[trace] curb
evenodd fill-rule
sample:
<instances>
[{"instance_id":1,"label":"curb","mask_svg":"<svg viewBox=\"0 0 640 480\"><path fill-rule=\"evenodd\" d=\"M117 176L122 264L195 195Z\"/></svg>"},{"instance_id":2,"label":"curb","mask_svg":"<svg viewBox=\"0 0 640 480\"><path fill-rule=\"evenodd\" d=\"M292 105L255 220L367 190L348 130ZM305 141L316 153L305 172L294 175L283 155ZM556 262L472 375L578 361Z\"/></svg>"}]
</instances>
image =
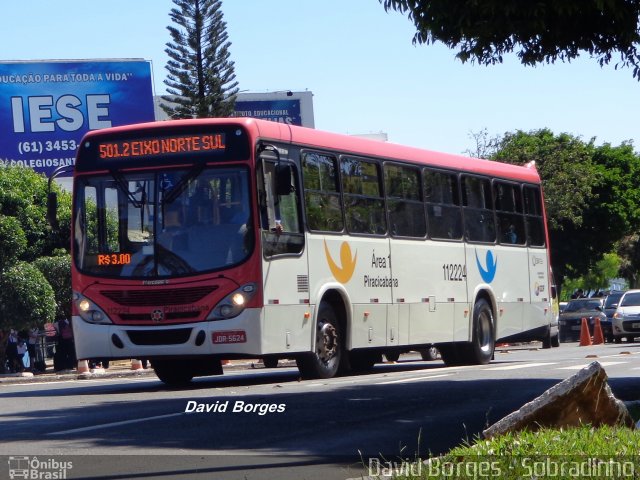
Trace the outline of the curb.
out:
<instances>
[{"instance_id":1,"label":"curb","mask_svg":"<svg viewBox=\"0 0 640 480\"><path fill-rule=\"evenodd\" d=\"M44 383L58 381L64 381L94 379L123 378L133 377L137 378L149 375L155 377L155 371L151 368L133 370L119 366L115 366L108 369L100 368L93 369L88 372L78 374L75 370L69 370L58 372L48 372L37 374L30 372L26 372L6 374L0 374L0 385L5 384L30 382L28 383ZM258 360L244 360L242 361L231 361L231 363L223 366L223 371L243 370L254 369L262 369L265 367L257 365Z\"/></svg>"}]
</instances>

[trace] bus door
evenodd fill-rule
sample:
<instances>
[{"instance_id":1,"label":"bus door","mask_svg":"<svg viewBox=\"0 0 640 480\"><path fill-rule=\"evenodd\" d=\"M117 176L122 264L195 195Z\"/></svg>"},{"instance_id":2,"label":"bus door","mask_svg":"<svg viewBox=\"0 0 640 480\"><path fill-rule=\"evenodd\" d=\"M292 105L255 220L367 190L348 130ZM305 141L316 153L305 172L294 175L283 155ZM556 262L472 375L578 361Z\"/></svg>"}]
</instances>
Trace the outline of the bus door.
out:
<instances>
[{"instance_id":1,"label":"bus door","mask_svg":"<svg viewBox=\"0 0 640 480\"><path fill-rule=\"evenodd\" d=\"M301 203L297 169L293 163L280 159L276 150L262 152L258 167L258 186L261 238L264 305L261 328L262 332L262 354L310 351L312 314L309 303L309 285L307 269L307 253L300 209Z\"/></svg>"}]
</instances>

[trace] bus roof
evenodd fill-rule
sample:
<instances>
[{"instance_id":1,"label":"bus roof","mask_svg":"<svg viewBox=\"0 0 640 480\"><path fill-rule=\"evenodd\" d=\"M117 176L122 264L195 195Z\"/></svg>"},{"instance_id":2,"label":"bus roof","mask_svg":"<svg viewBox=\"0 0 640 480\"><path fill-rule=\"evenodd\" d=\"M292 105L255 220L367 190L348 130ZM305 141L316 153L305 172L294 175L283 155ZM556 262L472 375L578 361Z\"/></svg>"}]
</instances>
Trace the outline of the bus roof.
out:
<instances>
[{"instance_id":1,"label":"bus roof","mask_svg":"<svg viewBox=\"0 0 640 480\"><path fill-rule=\"evenodd\" d=\"M539 184L540 178L533 161L525 166L519 166L505 163L459 155L438 152L342 134L333 133L275 122L250 118L208 118L164 121L136 124L94 131L87 133L87 138L115 133L129 132L135 129L148 132L174 126L186 127L190 124L202 127L203 124L238 124L246 128L254 141L263 140L296 144L305 147L364 156L370 156L393 161L407 161L415 164L455 170Z\"/></svg>"}]
</instances>

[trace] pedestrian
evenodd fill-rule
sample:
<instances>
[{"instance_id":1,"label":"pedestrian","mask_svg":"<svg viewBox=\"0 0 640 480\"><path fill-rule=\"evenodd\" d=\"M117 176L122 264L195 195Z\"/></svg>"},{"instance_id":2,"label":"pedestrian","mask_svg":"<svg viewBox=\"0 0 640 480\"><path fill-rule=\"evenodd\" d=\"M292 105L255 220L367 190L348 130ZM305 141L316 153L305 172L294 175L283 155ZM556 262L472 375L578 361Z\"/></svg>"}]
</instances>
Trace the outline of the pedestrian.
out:
<instances>
[{"instance_id":1,"label":"pedestrian","mask_svg":"<svg viewBox=\"0 0 640 480\"><path fill-rule=\"evenodd\" d=\"M56 324L56 328L58 339L58 348L56 352L58 356L58 366L55 370L70 370L76 367L75 350L73 332L71 323L67 318L59 320Z\"/></svg>"},{"instance_id":2,"label":"pedestrian","mask_svg":"<svg viewBox=\"0 0 640 480\"><path fill-rule=\"evenodd\" d=\"M37 361L36 360L36 348L39 334L39 330L36 326L28 331L28 341L27 345L30 363L30 367L33 373L39 370L36 366Z\"/></svg>"},{"instance_id":3,"label":"pedestrian","mask_svg":"<svg viewBox=\"0 0 640 480\"><path fill-rule=\"evenodd\" d=\"M6 351L6 355L9 373L16 373L18 366L18 335L16 329L11 329L7 338Z\"/></svg>"}]
</instances>

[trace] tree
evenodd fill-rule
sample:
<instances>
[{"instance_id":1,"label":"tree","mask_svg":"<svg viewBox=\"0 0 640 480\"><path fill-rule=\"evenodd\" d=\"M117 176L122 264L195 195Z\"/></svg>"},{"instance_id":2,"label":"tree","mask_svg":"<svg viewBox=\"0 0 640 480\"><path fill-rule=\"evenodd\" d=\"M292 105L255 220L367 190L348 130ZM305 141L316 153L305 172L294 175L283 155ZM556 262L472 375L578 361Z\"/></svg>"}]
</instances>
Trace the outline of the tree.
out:
<instances>
[{"instance_id":1,"label":"tree","mask_svg":"<svg viewBox=\"0 0 640 480\"><path fill-rule=\"evenodd\" d=\"M52 287L40 271L30 263L41 257L54 254L62 249L68 257L70 242L71 197L67 192L61 192L56 183L51 186L59 195L59 216L61 227L55 232L46 223L47 178L26 167L0 166L0 329L11 327L22 329L52 320L56 312L56 303ZM61 268L51 278L54 283L70 282L70 263L68 268Z\"/></svg>"},{"instance_id":2,"label":"tree","mask_svg":"<svg viewBox=\"0 0 640 480\"><path fill-rule=\"evenodd\" d=\"M70 254L66 254L50 257L41 257L36 260L34 264L44 276L53 289L56 306L55 318L60 319L71 318L71 301L72 297L71 274L71 259Z\"/></svg>"},{"instance_id":3,"label":"tree","mask_svg":"<svg viewBox=\"0 0 640 480\"><path fill-rule=\"evenodd\" d=\"M543 184L549 229L552 263L557 282L561 284L566 274L574 279L583 278L588 280L604 268L606 257L625 237L640 229L640 193L637 188L637 179L640 174L640 157L634 151L631 143L626 142L616 147L606 144L596 147L594 138L587 142L568 134L555 135L546 128L539 131L508 133L498 142L498 148L492 159L523 165L535 159ZM626 272L631 284L629 265L633 263L633 241L629 242L624 253L619 250L622 270Z\"/></svg>"},{"instance_id":4,"label":"tree","mask_svg":"<svg viewBox=\"0 0 640 480\"><path fill-rule=\"evenodd\" d=\"M234 62L230 61L229 42L221 8L222 2L218 0L173 0L177 7L171 10L170 16L175 26L167 27L171 35L172 41L167 43L165 51L170 58L165 68L169 71L166 81L168 95L162 96L163 100L169 103L160 105L170 118L197 118L230 116L234 110L235 100L238 90L234 72Z\"/></svg>"},{"instance_id":5,"label":"tree","mask_svg":"<svg viewBox=\"0 0 640 480\"><path fill-rule=\"evenodd\" d=\"M0 215L0 278L6 268L14 264L25 250L27 246L27 240L25 234L20 225L19 221L13 217L8 217Z\"/></svg>"},{"instance_id":6,"label":"tree","mask_svg":"<svg viewBox=\"0 0 640 480\"><path fill-rule=\"evenodd\" d=\"M542 180L550 235L551 259L557 284L561 285L565 275L580 276L586 273L592 264L611 248L596 252L593 246L594 238L582 233L584 211L595 198L594 189L600 178L592 160L594 148L593 141L586 143L577 137L565 133L555 136L548 128L527 133L521 131L505 134L493 159L500 161L522 165L535 161Z\"/></svg>"},{"instance_id":7,"label":"tree","mask_svg":"<svg viewBox=\"0 0 640 480\"><path fill-rule=\"evenodd\" d=\"M640 39L638 23L640 12L640 0L543 0L532 2L517 0L483 0L471 1L449 0L380 0L386 11L395 10L407 15L417 29L413 43L430 44L440 41L452 49L458 49L456 57L463 61L472 60L484 65L501 64L504 55L515 51L522 64L531 66L540 63L553 63L558 60L569 61L586 52L602 66L610 63L614 57L618 58L616 66L632 66L634 77L640 79L640 61L637 49Z\"/></svg>"},{"instance_id":8,"label":"tree","mask_svg":"<svg viewBox=\"0 0 640 480\"><path fill-rule=\"evenodd\" d=\"M52 188L58 193L59 199L58 215L60 222L60 228L55 231L50 228L46 220L46 210L48 181L46 177L36 173L30 168L19 166L6 166L0 165L0 215L15 218L19 223L27 240L26 248L19 258L26 261L32 261L41 256L50 255L57 247L70 251L70 235L71 197L69 193L61 192L57 184L53 183Z\"/></svg>"},{"instance_id":9,"label":"tree","mask_svg":"<svg viewBox=\"0 0 640 480\"><path fill-rule=\"evenodd\" d=\"M55 299L53 290L41 272L34 266L25 262L19 262L4 271L3 275L0 279L0 329L15 328L19 330L38 326L53 321L56 309Z\"/></svg>"}]
</instances>

